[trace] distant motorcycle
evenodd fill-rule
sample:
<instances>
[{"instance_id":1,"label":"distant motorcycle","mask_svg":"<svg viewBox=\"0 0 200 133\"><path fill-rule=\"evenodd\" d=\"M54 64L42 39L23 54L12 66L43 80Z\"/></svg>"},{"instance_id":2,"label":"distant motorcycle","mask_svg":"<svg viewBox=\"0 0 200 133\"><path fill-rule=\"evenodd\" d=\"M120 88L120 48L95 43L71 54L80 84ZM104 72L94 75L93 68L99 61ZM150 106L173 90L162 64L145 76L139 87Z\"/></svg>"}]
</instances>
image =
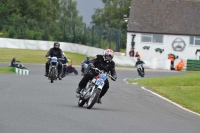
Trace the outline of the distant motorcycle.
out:
<instances>
[{"instance_id":1,"label":"distant motorcycle","mask_svg":"<svg viewBox=\"0 0 200 133\"><path fill-rule=\"evenodd\" d=\"M104 83L108 75L110 78L114 78L111 75L102 71L97 68L92 68L90 69L94 69L96 73L99 73L99 75L95 77L87 83L87 86L83 89L81 90L80 94L77 94L77 98L79 98L78 102L78 106L81 107L86 103L87 103L87 109L91 109L93 106L97 101L104 85L106 83Z\"/></svg>"},{"instance_id":2,"label":"distant motorcycle","mask_svg":"<svg viewBox=\"0 0 200 133\"><path fill-rule=\"evenodd\" d=\"M82 75L85 76L88 72L89 74L89 69L88 64L84 63L81 65L83 65L82 68L83 66L83 71Z\"/></svg>"},{"instance_id":3,"label":"distant motorcycle","mask_svg":"<svg viewBox=\"0 0 200 133\"><path fill-rule=\"evenodd\" d=\"M137 66L137 70L138 70L140 76L143 77L144 77L143 67L142 64L138 64Z\"/></svg>"},{"instance_id":4,"label":"distant motorcycle","mask_svg":"<svg viewBox=\"0 0 200 133\"><path fill-rule=\"evenodd\" d=\"M56 81L58 77L58 68L57 70L58 64L58 58L57 57L48 57L48 59L51 58L50 59L49 71L48 78L52 84L53 83L55 79Z\"/></svg>"},{"instance_id":5,"label":"distant motorcycle","mask_svg":"<svg viewBox=\"0 0 200 133\"><path fill-rule=\"evenodd\" d=\"M67 67L66 71L66 75L68 75L70 73L75 73L73 74L78 75L78 71L74 68L76 67L73 67L72 62L71 60L71 62Z\"/></svg>"},{"instance_id":6,"label":"distant motorcycle","mask_svg":"<svg viewBox=\"0 0 200 133\"><path fill-rule=\"evenodd\" d=\"M13 58L11 62L10 67L16 67L16 68L20 68L20 69L28 69L25 67L24 66L21 61L16 60L16 58ZM16 63L16 62L18 62ZM17 63L19 63L17 64Z\"/></svg>"}]
</instances>

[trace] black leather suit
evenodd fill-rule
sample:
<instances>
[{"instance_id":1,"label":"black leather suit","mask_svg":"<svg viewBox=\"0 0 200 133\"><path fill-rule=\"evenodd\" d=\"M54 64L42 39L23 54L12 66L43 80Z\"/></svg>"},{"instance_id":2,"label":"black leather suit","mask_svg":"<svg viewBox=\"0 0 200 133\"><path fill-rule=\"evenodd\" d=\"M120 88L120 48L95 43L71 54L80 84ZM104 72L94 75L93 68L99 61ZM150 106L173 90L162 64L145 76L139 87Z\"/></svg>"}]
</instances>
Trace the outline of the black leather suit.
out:
<instances>
[{"instance_id":1,"label":"black leather suit","mask_svg":"<svg viewBox=\"0 0 200 133\"><path fill-rule=\"evenodd\" d=\"M110 72L111 74L114 78L111 79L114 81L118 78L117 77L115 69L115 65L114 61L107 61L105 60L103 55L97 55L93 60L93 64L95 68L97 68L101 70L104 70L106 72ZM79 83L79 87L82 89L85 88L89 80L92 80L97 73L93 72L92 74L86 74ZM99 96L100 98L105 95L105 94L109 88L109 82L107 78L105 81L105 84L103 88L102 89L100 96Z\"/></svg>"},{"instance_id":2,"label":"black leather suit","mask_svg":"<svg viewBox=\"0 0 200 133\"><path fill-rule=\"evenodd\" d=\"M52 57L63 58L63 53L61 49L59 48L51 48L46 55L46 57L50 57L48 56ZM58 75L60 75L62 70L62 65L60 61L58 59ZM49 69L50 58L46 63L45 69L46 67L46 72L48 75Z\"/></svg>"}]
</instances>

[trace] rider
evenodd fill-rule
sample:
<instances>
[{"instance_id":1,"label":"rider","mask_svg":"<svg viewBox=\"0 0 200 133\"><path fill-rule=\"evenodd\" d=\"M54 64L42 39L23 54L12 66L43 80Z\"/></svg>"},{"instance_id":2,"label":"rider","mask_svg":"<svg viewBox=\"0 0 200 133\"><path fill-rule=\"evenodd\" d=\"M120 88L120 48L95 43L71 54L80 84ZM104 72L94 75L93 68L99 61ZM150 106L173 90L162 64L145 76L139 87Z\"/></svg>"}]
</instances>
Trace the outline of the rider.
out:
<instances>
[{"instance_id":1,"label":"rider","mask_svg":"<svg viewBox=\"0 0 200 133\"><path fill-rule=\"evenodd\" d=\"M66 71L67 73L68 60L64 52L63 53L63 60L60 60L60 61L64 66L63 70L63 74L62 77L65 77Z\"/></svg>"},{"instance_id":2,"label":"rider","mask_svg":"<svg viewBox=\"0 0 200 133\"><path fill-rule=\"evenodd\" d=\"M87 64L91 63L90 58L90 56L86 56L86 59L82 61L81 70L82 73L84 73L84 64Z\"/></svg>"},{"instance_id":3,"label":"rider","mask_svg":"<svg viewBox=\"0 0 200 133\"><path fill-rule=\"evenodd\" d=\"M60 48L60 43L58 42L54 42L54 47L50 49L46 55L46 57L52 57L63 58L63 53L61 49ZM59 80L62 80L61 76L62 66L61 62L58 60L58 76ZM46 62L45 69L45 76L48 76L49 70L50 59Z\"/></svg>"},{"instance_id":4,"label":"rider","mask_svg":"<svg viewBox=\"0 0 200 133\"><path fill-rule=\"evenodd\" d=\"M137 58L137 61L135 65L136 66L139 64L144 65L142 64L146 64L139 58ZM142 65L142 69L144 70L142 70L145 75L144 67ZM137 70L139 74L139 70L137 68Z\"/></svg>"},{"instance_id":5,"label":"rider","mask_svg":"<svg viewBox=\"0 0 200 133\"><path fill-rule=\"evenodd\" d=\"M106 72L110 72L112 77L114 78L110 78L114 81L118 78L117 77L115 69L115 62L113 61L112 60L114 56L114 54L113 50L109 49L105 50L105 51L103 55L96 55L94 59L93 60L93 65L94 67L104 71ZM76 90L77 93L80 94L80 91L84 88L85 88L89 80L91 80L95 77L93 76L99 75L93 71L93 73L86 74L79 83L78 88ZM105 94L107 91L109 87L109 83L107 78L105 81L105 83L104 87L103 87L98 100L97 102L102 104L101 99Z\"/></svg>"}]
</instances>

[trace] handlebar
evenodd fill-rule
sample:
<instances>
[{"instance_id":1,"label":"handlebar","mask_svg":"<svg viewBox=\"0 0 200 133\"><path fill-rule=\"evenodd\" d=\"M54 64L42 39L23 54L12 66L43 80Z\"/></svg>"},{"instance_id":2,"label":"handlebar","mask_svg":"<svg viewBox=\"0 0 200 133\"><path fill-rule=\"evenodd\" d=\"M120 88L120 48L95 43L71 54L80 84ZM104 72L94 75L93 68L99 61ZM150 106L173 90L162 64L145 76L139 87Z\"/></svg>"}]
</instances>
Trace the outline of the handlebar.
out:
<instances>
[{"instance_id":1,"label":"handlebar","mask_svg":"<svg viewBox=\"0 0 200 133\"><path fill-rule=\"evenodd\" d=\"M109 76L111 78L116 79L109 74L102 71L97 68L95 68L91 67L91 69L95 70L95 72L102 74L103 73L107 75L105 76Z\"/></svg>"},{"instance_id":2,"label":"handlebar","mask_svg":"<svg viewBox=\"0 0 200 133\"><path fill-rule=\"evenodd\" d=\"M57 60L65 60L62 58L57 58ZM51 59L53 57L48 56L50 57L46 57L47 59Z\"/></svg>"}]
</instances>

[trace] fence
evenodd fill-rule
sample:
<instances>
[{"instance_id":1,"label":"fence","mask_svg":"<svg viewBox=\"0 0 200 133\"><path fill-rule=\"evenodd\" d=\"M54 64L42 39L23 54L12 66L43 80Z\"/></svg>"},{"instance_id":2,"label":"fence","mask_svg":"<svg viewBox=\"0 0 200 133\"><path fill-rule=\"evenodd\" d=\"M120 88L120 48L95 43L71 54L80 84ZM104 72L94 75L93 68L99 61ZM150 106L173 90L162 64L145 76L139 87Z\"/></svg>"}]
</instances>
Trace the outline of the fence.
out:
<instances>
[{"instance_id":1,"label":"fence","mask_svg":"<svg viewBox=\"0 0 200 133\"><path fill-rule=\"evenodd\" d=\"M19 19L0 19L0 37L9 38L21 39L38 40L54 41L67 42L76 43L105 49L107 48L111 48L119 53L120 49L121 37L122 37L121 32L121 30L107 27L103 27L94 25L93 26L84 24L82 23L76 23L72 22L68 23L58 21L52 22L54 21L45 21L41 22L33 20Z\"/></svg>"}]
</instances>

